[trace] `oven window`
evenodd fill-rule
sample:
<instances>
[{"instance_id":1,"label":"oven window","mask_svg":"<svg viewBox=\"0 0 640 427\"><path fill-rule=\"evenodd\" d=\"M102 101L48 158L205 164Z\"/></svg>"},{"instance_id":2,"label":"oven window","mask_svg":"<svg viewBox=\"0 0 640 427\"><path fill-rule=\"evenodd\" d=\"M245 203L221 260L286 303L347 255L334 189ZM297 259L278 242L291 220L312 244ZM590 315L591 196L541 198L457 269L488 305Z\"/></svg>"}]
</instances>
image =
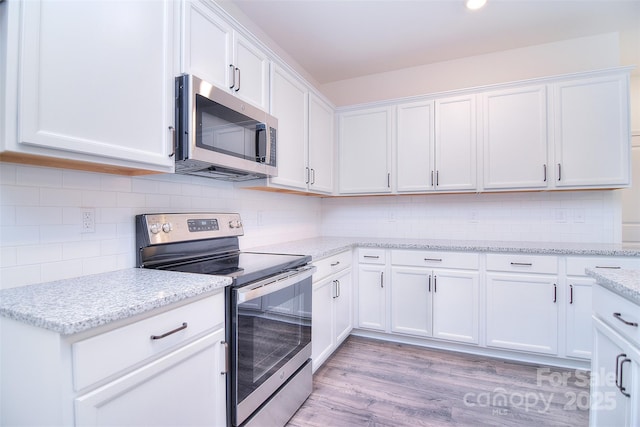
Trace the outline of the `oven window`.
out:
<instances>
[{"instance_id":1,"label":"oven window","mask_svg":"<svg viewBox=\"0 0 640 427\"><path fill-rule=\"evenodd\" d=\"M196 146L231 156L258 162L264 162L266 155L266 139L265 124L261 123L202 96L196 93Z\"/></svg>"},{"instance_id":2,"label":"oven window","mask_svg":"<svg viewBox=\"0 0 640 427\"><path fill-rule=\"evenodd\" d=\"M284 289L238 305L237 318L237 400L241 401L280 369L311 341L311 277Z\"/></svg>"}]
</instances>

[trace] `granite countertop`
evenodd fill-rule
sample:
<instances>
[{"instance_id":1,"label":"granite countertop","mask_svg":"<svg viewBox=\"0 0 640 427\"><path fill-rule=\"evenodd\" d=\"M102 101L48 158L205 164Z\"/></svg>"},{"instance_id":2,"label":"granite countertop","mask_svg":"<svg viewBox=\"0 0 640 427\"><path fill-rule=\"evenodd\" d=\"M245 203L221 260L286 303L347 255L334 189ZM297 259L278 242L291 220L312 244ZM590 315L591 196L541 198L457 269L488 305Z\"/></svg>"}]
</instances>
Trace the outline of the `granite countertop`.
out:
<instances>
[{"instance_id":1,"label":"granite countertop","mask_svg":"<svg viewBox=\"0 0 640 427\"><path fill-rule=\"evenodd\" d=\"M147 269L132 268L117 271L7 289L0 291L0 315L32 325L68 335L80 332L139 314L205 293L220 290L231 283L231 278L216 276Z\"/></svg>"},{"instance_id":2,"label":"granite countertop","mask_svg":"<svg viewBox=\"0 0 640 427\"><path fill-rule=\"evenodd\" d=\"M594 278L595 278L597 283L632 302L636 304L640 305L640 270L626 270L622 269L618 270L597 270L587 269L586 274Z\"/></svg>"},{"instance_id":3,"label":"granite countertop","mask_svg":"<svg viewBox=\"0 0 640 427\"><path fill-rule=\"evenodd\" d=\"M609 256L619 256L640 257L640 247L631 245L613 244L529 242L499 241L468 241L389 238L341 237L319 237L245 249L246 250L268 252L293 253L311 255L314 261L354 247L368 247L394 249L413 249L463 251L502 253L518 253L564 255Z\"/></svg>"}]
</instances>

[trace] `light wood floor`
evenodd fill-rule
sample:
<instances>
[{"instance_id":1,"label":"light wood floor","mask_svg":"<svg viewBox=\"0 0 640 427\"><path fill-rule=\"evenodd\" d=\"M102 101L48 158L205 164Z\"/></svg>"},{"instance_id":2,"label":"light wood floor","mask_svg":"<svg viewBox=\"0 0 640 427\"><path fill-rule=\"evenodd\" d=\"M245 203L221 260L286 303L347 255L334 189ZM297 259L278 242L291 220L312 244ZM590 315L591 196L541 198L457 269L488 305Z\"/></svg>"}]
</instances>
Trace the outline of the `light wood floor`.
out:
<instances>
[{"instance_id":1,"label":"light wood floor","mask_svg":"<svg viewBox=\"0 0 640 427\"><path fill-rule=\"evenodd\" d=\"M436 350L351 336L314 375L314 389L312 394L289 422L286 427L404 426L588 426L588 408L589 386L588 372L550 367L542 367L490 358Z\"/></svg>"}]
</instances>

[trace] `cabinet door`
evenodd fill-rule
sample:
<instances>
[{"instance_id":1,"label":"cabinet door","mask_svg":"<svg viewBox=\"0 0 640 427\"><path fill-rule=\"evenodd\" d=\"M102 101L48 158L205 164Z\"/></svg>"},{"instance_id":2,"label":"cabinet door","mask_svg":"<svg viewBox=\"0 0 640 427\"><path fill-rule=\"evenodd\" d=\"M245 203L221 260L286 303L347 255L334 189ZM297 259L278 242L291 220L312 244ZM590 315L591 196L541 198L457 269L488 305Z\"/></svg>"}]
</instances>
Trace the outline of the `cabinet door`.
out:
<instances>
[{"instance_id":1,"label":"cabinet door","mask_svg":"<svg viewBox=\"0 0 640 427\"><path fill-rule=\"evenodd\" d=\"M462 342L477 344L479 335L479 290L478 273L452 270L433 270L433 337Z\"/></svg>"},{"instance_id":2,"label":"cabinet door","mask_svg":"<svg viewBox=\"0 0 640 427\"><path fill-rule=\"evenodd\" d=\"M489 189L546 188L548 184L547 155L547 99L545 86L534 86L486 93L483 97L483 142L484 148L483 171L483 188Z\"/></svg>"},{"instance_id":3,"label":"cabinet door","mask_svg":"<svg viewBox=\"0 0 640 427\"><path fill-rule=\"evenodd\" d=\"M486 337L488 346L550 354L557 354L558 304L556 281L556 277L527 275L487 273L487 314Z\"/></svg>"},{"instance_id":4,"label":"cabinet door","mask_svg":"<svg viewBox=\"0 0 640 427\"><path fill-rule=\"evenodd\" d=\"M432 278L431 270L421 268L399 267L392 267L391 280L391 331L420 336L432 336Z\"/></svg>"},{"instance_id":5,"label":"cabinet door","mask_svg":"<svg viewBox=\"0 0 640 427\"><path fill-rule=\"evenodd\" d=\"M630 354L627 342L598 319L594 319L594 352L592 362L590 417L590 425L594 427L601 426L637 426L638 414L637 404L640 391L638 387L640 375L640 365L634 358L637 354ZM620 379L625 390L630 396L623 395L618 386ZM631 359L630 363L626 362L623 367L621 376L620 369L622 360Z\"/></svg>"},{"instance_id":6,"label":"cabinet door","mask_svg":"<svg viewBox=\"0 0 640 427\"><path fill-rule=\"evenodd\" d=\"M433 190L435 183L434 176L435 170L433 154L434 148L434 101L398 105L397 114L396 179L397 192L414 191L422 191Z\"/></svg>"},{"instance_id":7,"label":"cabinet door","mask_svg":"<svg viewBox=\"0 0 640 427\"><path fill-rule=\"evenodd\" d=\"M336 347L347 338L351 331L353 326L353 307L351 270L349 269L336 276L335 280L336 284L334 295L334 338Z\"/></svg>"},{"instance_id":8,"label":"cabinet door","mask_svg":"<svg viewBox=\"0 0 640 427\"><path fill-rule=\"evenodd\" d=\"M566 324L567 328L566 333L566 356L588 359L592 358L591 357L593 337L592 314L592 286L595 280L587 278L575 278L569 277L567 280L567 294Z\"/></svg>"},{"instance_id":9,"label":"cabinet door","mask_svg":"<svg viewBox=\"0 0 640 427\"><path fill-rule=\"evenodd\" d=\"M226 384L225 375L220 375L224 370L224 329L221 329L97 389L75 399L76 426L129 426L152 425L165 426L188 425L226 426Z\"/></svg>"},{"instance_id":10,"label":"cabinet door","mask_svg":"<svg viewBox=\"0 0 640 427\"><path fill-rule=\"evenodd\" d=\"M148 2L95 0L84 2L23 1L23 32L19 97L19 141L26 152L83 160L99 159L103 164L139 164L142 169L171 171L173 167L170 127L173 123L173 1ZM33 151L36 146L42 151Z\"/></svg>"},{"instance_id":11,"label":"cabinet door","mask_svg":"<svg viewBox=\"0 0 640 427\"><path fill-rule=\"evenodd\" d=\"M630 178L630 165L629 94L627 74L558 83L554 86L555 183L556 187L600 187L628 185Z\"/></svg>"},{"instance_id":12,"label":"cabinet door","mask_svg":"<svg viewBox=\"0 0 640 427\"><path fill-rule=\"evenodd\" d=\"M184 8L182 30L182 41L183 57L182 72L194 75L221 88L229 89L231 85L230 79L234 75L230 65L233 61L232 42L233 32L230 26L224 21L211 9L211 2L207 0L191 0L184 3Z\"/></svg>"},{"instance_id":13,"label":"cabinet door","mask_svg":"<svg viewBox=\"0 0 640 427\"><path fill-rule=\"evenodd\" d=\"M311 93L309 96L309 154L308 164L310 177L309 178L309 189L315 192L329 193L333 192L334 123L334 113L333 108Z\"/></svg>"},{"instance_id":14,"label":"cabinet door","mask_svg":"<svg viewBox=\"0 0 640 427\"><path fill-rule=\"evenodd\" d=\"M333 351L333 305L335 282L330 278L313 284L312 311L312 350L313 370L315 371Z\"/></svg>"},{"instance_id":15,"label":"cabinet door","mask_svg":"<svg viewBox=\"0 0 640 427\"><path fill-rule=\"evenodd\" d=\"M385 288L386 284L384 275L385 267L373 265L360 265L358 273L358 327L384 331L386 327L386 293Z\"/></svg>"},{"instance_id":16,"label":"cabinet door","mask_svg":"<svg viewBox=\"0 0 640 427\"><path fill-rule=\"evenodd\" d=\"M391 193L390 170L390 157L392 117L390 108L376 108L364 110L342 113L339 118L340 148L340 193Z\"/></svg>"},{"instance_id":17,"label":"cabinet door","mask_svg":"<svg viewBox=\"0 0 640 427\"><path fill-rule=\"evenodd\" d=\"M435 105L435 189L441 191L472 190L477 187L476 122L476 107L475 94L436 100Z\"/></svg>"},{"instance_id":18,"label":"cabinet door","mask_svg":"<svg viewBox=\"0 0 640 427\"><path fill-rule=\"evenodd\" d=\"M235 68L235 84L232 90L238 97L259 107L265 110L268 108L269 61L267 55L248 40L238 33L234 31L234 57L233 64Z\"/></svg>"},{"instance_id":19,"label":"cabinet door","mask_svg":"<svg viewBox=\"0 0 640 427\"><path fill-rule=\"evenodd\" d=\"M277 158L278 176L270 179L275 184L306 190L307 186L306 168L307 156L307 101L308 91L305 85L280 67L274 66L274 71L272 77L272 83L271 114L278 119L278 137Z\"/></svg>"}]
</instances>

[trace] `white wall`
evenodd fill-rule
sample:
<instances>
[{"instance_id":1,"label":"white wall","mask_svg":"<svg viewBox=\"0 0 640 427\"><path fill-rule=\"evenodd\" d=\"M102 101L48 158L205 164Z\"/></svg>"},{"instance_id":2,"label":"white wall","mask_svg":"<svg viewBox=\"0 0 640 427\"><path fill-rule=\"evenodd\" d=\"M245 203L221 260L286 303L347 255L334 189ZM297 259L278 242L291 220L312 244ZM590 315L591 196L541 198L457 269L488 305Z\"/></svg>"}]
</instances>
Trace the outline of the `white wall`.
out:
<instances>
[{"instance_id":1,"label":"white wall","mask_svg":"<svg viewBox=\"0 0 640 427\"><path fill-rule=\"evenodd\" d=\"M619 191L576 191L572 192L545 192L406 196L360 197L324 200L322 206L322 234L327 235L396 238L529 241L619 243L621 231L619 201Z\"/></svg>"},{"instance_id":2,"label":"white wall","mask_svg":"<svg viewBox=\"0 0 640 427\"><path fill-rule=\"evenodd\" d=\"M135 237L134 216L140 213L206 211L240 212L245 226L245 236L240 239L241 248L317 236L320 222L320 199L239 189L228 183L204 178L173 175L153 175L145 177L131 177L4 163L0 163L0 287L5 288L133 267L135 263ZM81 207L93 207L96 211L96 233L81 233Z\"/></svg>"},{"instance_id":3,"label":"white wall","mask_svg":"<svg viewBox=\"0 0 640 427\"><path fill-rule=\"evenodd\" d=\"M618 32L504 51L415 67L384 73L375 74L326 84L318 88L337 106L343 106L472 87L504 82L619 66L621 64Z\"/></svg>"}]
</instances>

